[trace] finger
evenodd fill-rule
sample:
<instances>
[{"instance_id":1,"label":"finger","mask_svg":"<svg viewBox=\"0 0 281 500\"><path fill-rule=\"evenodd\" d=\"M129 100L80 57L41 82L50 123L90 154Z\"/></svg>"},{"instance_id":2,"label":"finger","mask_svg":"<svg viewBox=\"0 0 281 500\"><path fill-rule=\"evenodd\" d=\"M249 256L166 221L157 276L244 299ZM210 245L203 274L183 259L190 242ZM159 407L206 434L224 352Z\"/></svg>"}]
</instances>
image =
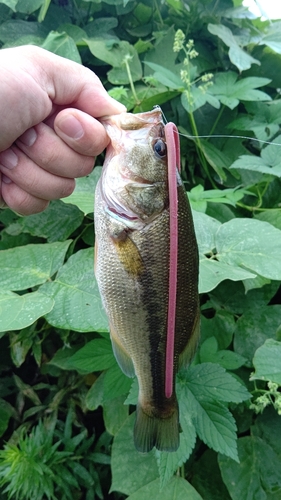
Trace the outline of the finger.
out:
<instances>
[{"instance_id":1,"label":"finger","mask_svg":"<svg viewBox=\"0 0 281 500\"><path fill-rule=\"evenodd\" d=\"M89 151L89 154L81 154L70 147L45 123L41 123L25 132L16 143L17 147L36 164L45 170L56 175L70 178L81 177L87 175L92 171L94 165L95 157L100 148L91 145L90 138L84 142ZM82 136L81 141L77 140L78 144L77 149L79 149L79 144L84 141ZM107 141L107 137L103 129L102 133ZM102 129L104 128L99 124ZM82 145L80 148L82 150Z\"/></svg>"},{"instance_id":2,"label":"finger","mask_svg":"<svg viewBox=\"0 0 281 500\"><path fill-rule=\"evenodd\" d=\"M73 192L75 185L74 179L67 178L55 175L41 168L23 153L16 145L0 154L0 170L6 177L20 188L33 196L47 200L57 199L69 196Z\"/></svg>"},{"instance_id":3,"label":"finger","mask_svg":"<svg viewBox=\"0 0 281 500\"><path fill-rule=\"evenodd\" d=\"M44 120L53 112L54 106L70 106L80 109L94 117L100 117L104 115L119 113L127 109L109 96L98 77L89 69L79 64L54 54L41 48L29 45L20 47L3 49L0 54L1 76L4 88L8 88L10 92L2 92L2 97L0 96L1 111L3 116L10 117L1 123L0 150L6 149L22 134L28 129Z\"/></svg>"},{"instance_id":4,"label":"finger","mask_svg":"<svg viewBox=\"0 0 281 500\"><path fill-rule=\"evenodd\" d=\"M49 203L48 201L35 197L28 193L12 182L7 178L4 177L4 181L2 184L2 195L3 199L7 206L16 212L22 215L29 215L37 213L44 211L47 207Z\"/></svg>"},{"instance_id":5,"label":"finger","mask_svg":"<svg viewBox=\"0 0 281 500\"><path fill-rule=\"evenodd\" d=\"M2 196L2 176L0 171L0 209L2 208L6 208L6 204Z\"/></svg>"},{"instance_id":6,"label":"finger","mask_svg":"<svg viewBox=\"0 0 281 500\"><path fill-rule=\"evenodd\" d=\"M74 150L84 155L95 156L99 154L105 149L109 142L109 138L102 124L84 112L74 109L65 109L60 111L56 117L54 123L54 128L57 134Z\"/></svg>"}]
</instances>

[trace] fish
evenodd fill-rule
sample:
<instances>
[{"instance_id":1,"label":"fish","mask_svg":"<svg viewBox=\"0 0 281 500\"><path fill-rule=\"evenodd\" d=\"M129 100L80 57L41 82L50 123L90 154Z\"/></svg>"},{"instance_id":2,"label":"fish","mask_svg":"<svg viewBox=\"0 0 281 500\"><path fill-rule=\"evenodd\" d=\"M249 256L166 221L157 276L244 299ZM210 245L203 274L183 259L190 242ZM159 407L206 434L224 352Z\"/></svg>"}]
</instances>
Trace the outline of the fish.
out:
<instances>
[{"instance_id":1,"label":"fish","mask_svg":"<svg viewBox=\"0 0 281 500\"><path fill-rule=\"evenodd\" d=\"M199 337L200 324L198 286L198 250L190 205L177 168L180 162L178 132L174 124L164 125L161 109L157 107L151 111L133 114L125 112L115 115L104 117L100 120L104 126L110 139L101 175L96 187L94 216L95 234L95 274L103 305L109 320L110 334L114 354L122 371L129 377L137 377L139 390L134 431L134 443L137 450L143 453L149 452L154 446L157 450L172 452L178 449L180 441L179 409L175 389L176 372L181 368L188 365L195 353Z\"/></svg>"}]
</instances>

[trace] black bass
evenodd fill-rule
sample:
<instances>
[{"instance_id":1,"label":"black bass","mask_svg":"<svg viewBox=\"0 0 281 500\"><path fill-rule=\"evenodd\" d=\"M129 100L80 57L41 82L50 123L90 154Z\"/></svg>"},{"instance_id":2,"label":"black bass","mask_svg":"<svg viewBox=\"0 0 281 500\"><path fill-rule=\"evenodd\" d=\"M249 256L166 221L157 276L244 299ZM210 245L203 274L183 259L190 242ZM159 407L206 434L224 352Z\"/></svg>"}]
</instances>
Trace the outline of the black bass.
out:
<instances>
[{"instance_id":1,"label":"black bass","mask_svg":"<svg viewBox=\"0 0 281 500\"><path fill-rule=\"evenodd\" d=\"M175 451L179 445L179 415L175 389L175 375L178 369L190 361L197 346L199 334L198 265L198 253L191 212L187 197L176 167L179 162L178 136L176 128L173 124L164 125L160 108L149 112L134 114L127 113L106 117L101 120L111 140L106 152L105 162L95 195L95 230L96 234L95 261L95 272L104 307L109 318L111 339L115 356L123 372L130 377L137 376L139 387L139 395L134 433L135 447L142 452L149 452L154 446L161 451ZM174 182L174 195L169 182Z\"/></svg>"}]
</instances>

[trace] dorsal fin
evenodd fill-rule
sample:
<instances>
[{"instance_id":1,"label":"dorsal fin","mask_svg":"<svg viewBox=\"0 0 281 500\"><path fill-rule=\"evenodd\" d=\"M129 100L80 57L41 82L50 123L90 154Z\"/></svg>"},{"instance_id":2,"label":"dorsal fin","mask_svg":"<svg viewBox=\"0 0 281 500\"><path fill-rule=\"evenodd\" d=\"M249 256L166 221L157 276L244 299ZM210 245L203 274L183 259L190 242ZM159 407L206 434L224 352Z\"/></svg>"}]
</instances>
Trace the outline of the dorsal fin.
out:
<instances>
[{"instance_id":1,"label":"dorsal fin","mask_svg":"<svg viewBox=\"0 0 281 500\"><path fill-rule=\"evenodd\" d=\"M172 396L173 390L174 368L174 352L175 332L176 310L177 288L177 272L178 250L178 207L177 184L177 169L180 165L180 154L179 137L177 127L172 122L165 124L165 135L167 148L168 174L169 205L170 215L170 247L169 270L169 292L168 309L167 330L166 353L165 380L165 395L168 399Z\"/></svg>"}]
</instances>

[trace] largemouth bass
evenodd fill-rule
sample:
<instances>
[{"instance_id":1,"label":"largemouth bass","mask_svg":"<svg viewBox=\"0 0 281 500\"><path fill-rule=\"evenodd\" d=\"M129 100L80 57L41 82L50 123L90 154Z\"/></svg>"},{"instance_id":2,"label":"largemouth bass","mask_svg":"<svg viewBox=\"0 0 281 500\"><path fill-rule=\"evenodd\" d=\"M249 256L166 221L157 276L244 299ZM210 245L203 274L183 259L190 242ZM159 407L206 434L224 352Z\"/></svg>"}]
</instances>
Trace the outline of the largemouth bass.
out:
<instances>
[{"instance_id":1,"label":"largemouth bass","mask_svg":"<svg viewBox=\"0 0 281 500\"><path fill-rule=\"evenodd\" d=\"M175 390L175 375L178 369L190 361L196 348L199 334L198 269L198 253L191 212L186 193L176 169L176 147L171 138L166 142L168 126L163 123L161 110L158 108L150 112L135 114L123 113L101 119L111 140L106 152L106 156L101 176L96 189L95 202L95 229L96 235L95 258L95 272L104 307L109 319L111 340L115 356L123 372L130 377L137 376L139 387L139 394L134 434L135 447L142 452L149 452L154 446L161 451L175 451L179 445L179 413ZM174 164L170 170L174 176L177 200L173 199L174 213L170 213L172 209L172 196L169 190L169 162ZM174 223L177 231L172 231Z\"/></svg>"}]
</instances>

